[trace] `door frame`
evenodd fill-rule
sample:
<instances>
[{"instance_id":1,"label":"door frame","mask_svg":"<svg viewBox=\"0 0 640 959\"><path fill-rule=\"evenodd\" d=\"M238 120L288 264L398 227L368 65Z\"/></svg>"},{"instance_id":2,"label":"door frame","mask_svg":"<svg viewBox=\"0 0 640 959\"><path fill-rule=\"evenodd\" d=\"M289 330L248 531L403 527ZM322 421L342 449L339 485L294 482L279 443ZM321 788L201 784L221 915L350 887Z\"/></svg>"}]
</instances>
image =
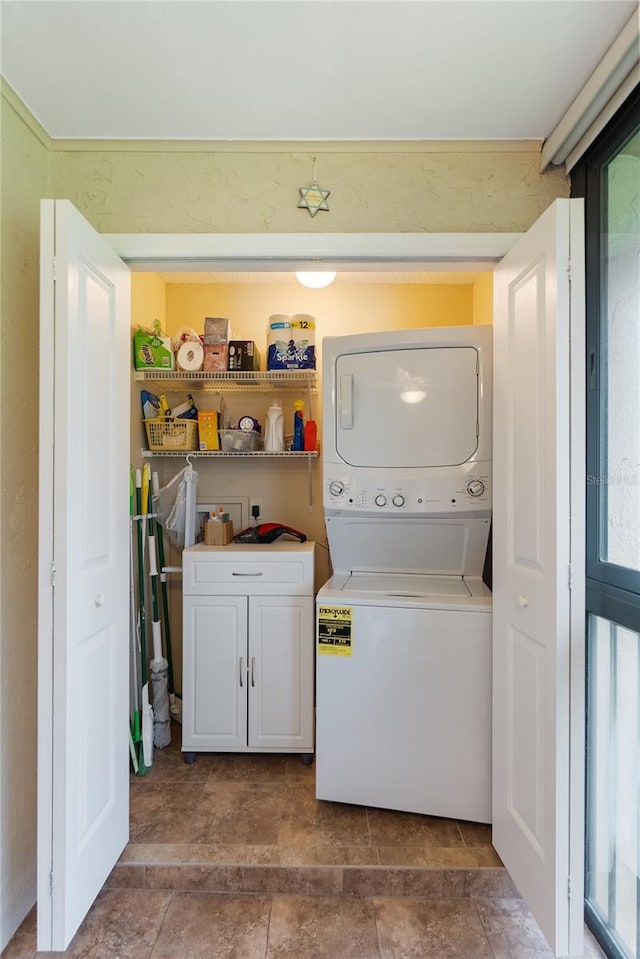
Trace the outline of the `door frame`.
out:
<instances>
[{"instance_id":1,"label":"door frame","mask_svg":"<svg viewBox=\"0 0 640 959\"><path fill-rule=\"evenodd\" d=\"M334 268L344 272L369 270L438 271L489 271L501 260L523 234L519 233L485 234L468 233L448 234L422 233L390 234L103 234L105 239L134 272L182 271L203 272L219 270L263 272ZM584 621L583 589L574 589L570 595L571 621L569 694L570 698L568 765L565 773L569 780L571 796L581 797L584 811L584 761L581 732L584 726L584 631L579 628ZM570 846L569 883L575 892L584 886L584 819L571 801L569 824ZM570 398L571 428L571 456L580 446L577 437L584 424L585 414L582 393L572 389ZM570 380L575 383L584 362L584 330L572 330ZM584 556L585 518L573 514L570 533L573 556ZM570 924L570 951L582 940L584 922L577 923L577 909ZM575 467L571 472L575 483L577 474Z\"/></svg>"}]
</instances>

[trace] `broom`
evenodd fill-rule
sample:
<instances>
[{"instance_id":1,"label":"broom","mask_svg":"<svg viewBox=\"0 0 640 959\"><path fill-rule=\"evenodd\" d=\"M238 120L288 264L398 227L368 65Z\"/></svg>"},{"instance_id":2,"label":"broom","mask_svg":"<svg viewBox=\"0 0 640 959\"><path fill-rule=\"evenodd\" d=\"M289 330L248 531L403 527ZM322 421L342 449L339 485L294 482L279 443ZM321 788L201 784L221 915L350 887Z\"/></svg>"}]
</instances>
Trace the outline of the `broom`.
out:
<instances>
[{"instance_id":1,"label":"broom","mask_svg":"<svg viewBox=\"0 0 640 959\"><path fill-rule=\"evenodd\" d=\"M161 628L158 595L158 577L154 513L152 508L148 521L149 570L151 587L153 619L152 624L153 648L153 657L150 666L153 695L153 743L156 748L163 748L169 745L171 741L170 717L168 687L168 663L162 654ZM146 463L144 469L147 474L147 487L149 482L150 468Z\"/></svg>"},{"instance_id":2,"label":"broom","mask_svg":"<svg viewBox=\"0 0 640 959\"><path fill-rule=\"evenodd\" d=\"M137 531L139 603L140 643L141 662L140 669L142 713L141 724L141 749L139 755L139 775L145 775L151 767L153 759L153 713L149 700L149 692L147 674L146 627L144 560L144 547L143 542L142 515L147 513L148 495L148 484L146 489L147 497L143 497L141 471L136 469L136 511L139 517Z\"/></svg>"},{"instance_id":3,"label":"broom","mask_svg":"<svg viewBox=\"0 0 640 959\"><path fill-rule=\"evenodd\" d=\"M167 576L165 570L165 559L163 529L161 523L156 520L156 540L158 551L158 558L162 600L162 609L165 633L165 644L168 667L168 690L171 716L179 722L182 722L182 705L180 695L176 696L174 680L169 609L167 582ZM157 472L152 472L152 486L153 496L157 497L159 490L159 478Z\"/></svg>"}]
</instances>

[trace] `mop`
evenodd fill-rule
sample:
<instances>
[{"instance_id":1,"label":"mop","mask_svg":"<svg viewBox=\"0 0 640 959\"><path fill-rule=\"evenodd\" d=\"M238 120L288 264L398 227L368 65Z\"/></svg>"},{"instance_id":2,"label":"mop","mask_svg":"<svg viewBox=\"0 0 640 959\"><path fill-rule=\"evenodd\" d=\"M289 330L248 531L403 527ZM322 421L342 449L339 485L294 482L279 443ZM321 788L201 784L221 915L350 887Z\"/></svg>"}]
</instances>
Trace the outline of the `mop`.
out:
<instances>
[{"instance_id":1,"label":"mop","mask_svg":"<svg viewBox=\"0 0 640 959\"><path fill-rule=\"evenodd\" d=\"M138 637L135 594L134 551L134 537L133 533L134 523L135 488L133 467L130 467L130 493L129 500L130 518L129 523L130 545L130 645L131 658L130 685L130 725L129 742L132 765L135 775L139 772L138 758L136 748L140 741L140 707L138 681L138 648L137 641Z\"/></svg>"},{"instance_id":2,"label":"mop","mask_svg":"<svg viewBox=\"0 0 640 959\"><path fill-rule=\"evenodd\" d=\"M146 633L145 587L144 568L144 554L142 521L142 515L147 512L148 498L148 484L146 491L146 499L143 494L141 472L138 468L136 474L136 510L139 517L137 531L139 603L140 653L141 657L140 670L142 714L141 721L141 742L142 748L139 755L139 775L145 775L151 767L153 759L153 712L149 700L149 691L147 673Z\"/></svg>"},{"instance_id":3,"label":"mop","mask_svg":"<svg viewBox=\"0 0 640 959\"><path fill-rule=\"evenodd\" d=\"M153 619L152 624L153 646L153 657L150 666L153 695L153 743L156 748L163 748L169 745L171 741L170 714L168 688L168 663L162 654L162 643L158 593L158 576L154 513L152 508L148 521L148 536L149 566L152 600ZM144 469L147 487L149 483L150 467L146 463Z\"/></svg>"},{"instance_id":4,"label":"mop","mask_svg":"<svg viewBox=\"0 0 640 959\"><path fill-rule=\"evenodd\" d=\"M166 655L168 666L168 689L171 717L177 721L182 723L182 704L180 696L176 694L174 682L169 608L166 570L165 565L164 538L161 522L156 521L156 540L158 551L159 572L161 585L163 619L164 623ZM152 487L153 497L156 497L159 491L159 478L157 472L152 472Z\"/></svg>"}]
</instances>

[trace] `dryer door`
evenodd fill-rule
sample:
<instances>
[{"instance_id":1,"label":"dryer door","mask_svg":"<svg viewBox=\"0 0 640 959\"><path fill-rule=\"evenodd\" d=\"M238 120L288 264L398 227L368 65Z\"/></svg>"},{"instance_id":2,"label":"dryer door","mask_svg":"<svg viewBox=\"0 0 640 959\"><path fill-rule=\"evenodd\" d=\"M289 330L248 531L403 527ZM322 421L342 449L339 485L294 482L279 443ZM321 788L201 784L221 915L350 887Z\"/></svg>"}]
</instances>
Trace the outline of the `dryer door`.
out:
<instances>
[{"instance_id":1,"label":"dryer door","mask_svg":"<svg viewBox=\"0 0 640 959\"><path fill-rule=\"evenodd\" d=\"M475 454L478 443L478 354L473 347L392 349L339 355L336 362L336 451L343 461L355 467L440 467L463 464Z\"/></svg>"}]
</instances>

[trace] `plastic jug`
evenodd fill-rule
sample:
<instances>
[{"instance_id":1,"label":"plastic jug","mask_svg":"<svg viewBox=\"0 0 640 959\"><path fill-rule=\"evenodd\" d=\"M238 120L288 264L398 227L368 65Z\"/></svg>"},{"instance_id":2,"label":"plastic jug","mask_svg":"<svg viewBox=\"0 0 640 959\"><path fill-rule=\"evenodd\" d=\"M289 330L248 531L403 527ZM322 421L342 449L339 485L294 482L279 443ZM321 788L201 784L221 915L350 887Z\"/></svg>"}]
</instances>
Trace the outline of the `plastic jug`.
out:
<instances>
[{"instance_id":1,"label":"plastic jug","mask_svg":"<svg viewBox=\"0 0 640 959\"><path fill-rule=\"evenodd\" d=\"M282 405L280 400L274 400L271 406L267 409L266 418L264 444L265 451L270 452L279 452L284 450L284 429Z\"/></svg>"}]
</instances>

